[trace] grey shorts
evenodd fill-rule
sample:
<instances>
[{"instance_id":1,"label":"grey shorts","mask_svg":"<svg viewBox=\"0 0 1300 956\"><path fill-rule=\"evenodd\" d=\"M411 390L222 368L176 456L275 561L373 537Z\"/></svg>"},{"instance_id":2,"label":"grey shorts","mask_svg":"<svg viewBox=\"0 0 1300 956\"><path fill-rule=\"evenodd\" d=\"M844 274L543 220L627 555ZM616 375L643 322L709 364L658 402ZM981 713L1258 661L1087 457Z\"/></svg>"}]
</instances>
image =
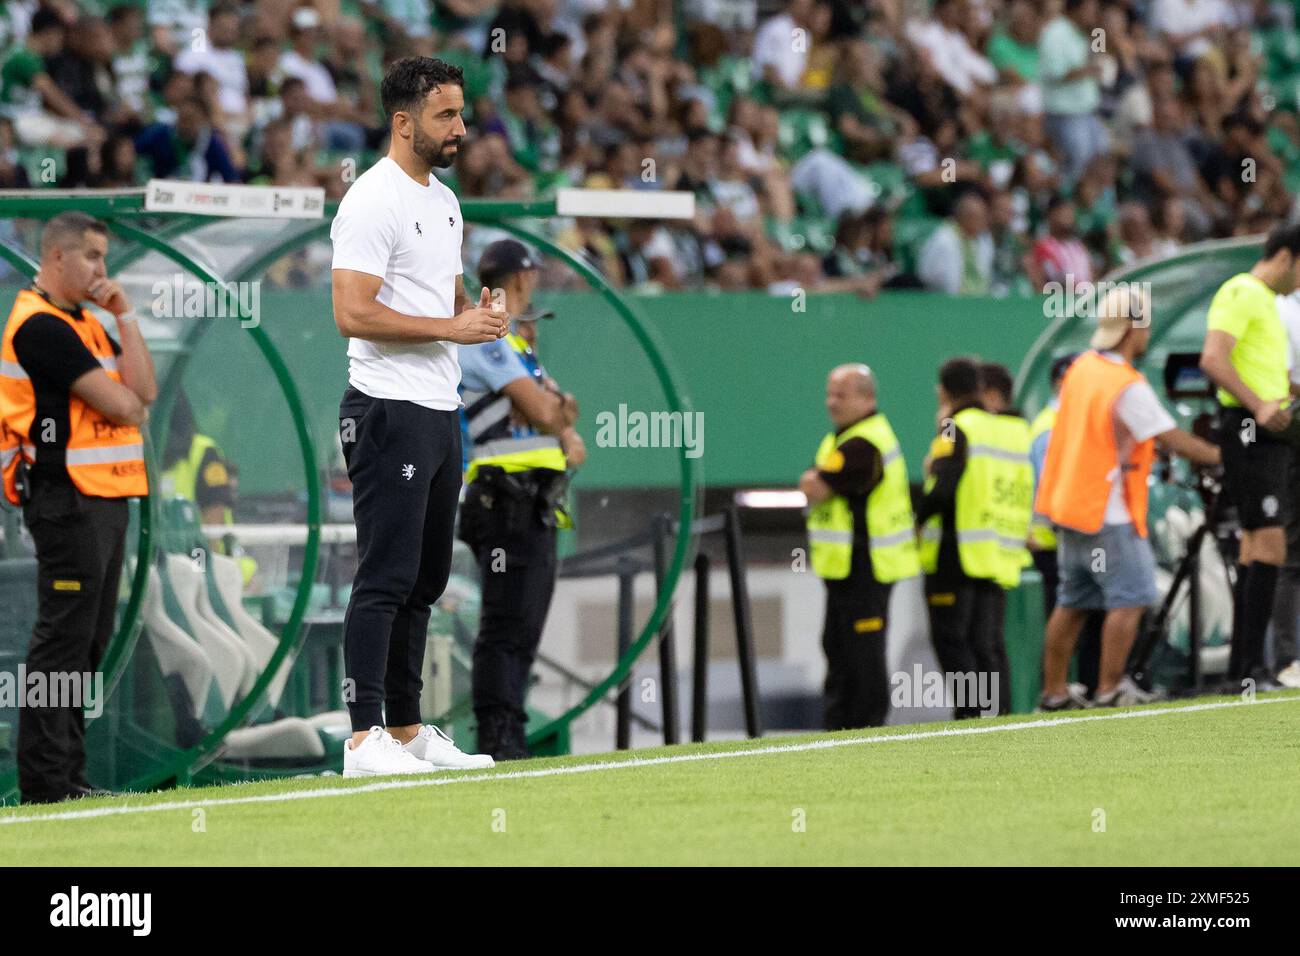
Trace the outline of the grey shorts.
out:
<instances>
[{"instance_id":1,"label":"grey shorts","mask_svg":"<svg viewBox=\"0 0 1300 956\"><path fill-rule=\"evenodd\" d=\"M1057 601L1061 606L1074 609L1106 609L1153 606L1157 601L1154 555L1148 540L1139 536L1133 523L1121 525L1107 525L1094 535L1063 528L1057 529L1059 576Z\"/></svg>"}]
</instances>

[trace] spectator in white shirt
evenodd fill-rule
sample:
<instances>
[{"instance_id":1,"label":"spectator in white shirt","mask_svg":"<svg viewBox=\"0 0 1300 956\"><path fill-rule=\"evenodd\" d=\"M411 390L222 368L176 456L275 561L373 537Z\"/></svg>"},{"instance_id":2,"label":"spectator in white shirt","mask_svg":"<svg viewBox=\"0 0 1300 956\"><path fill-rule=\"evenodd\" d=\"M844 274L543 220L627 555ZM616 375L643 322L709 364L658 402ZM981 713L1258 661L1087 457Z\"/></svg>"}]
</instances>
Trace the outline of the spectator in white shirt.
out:
<instances>
[{"instance_id":1,"label":"spectator in white shirt","mask_svg":"<svg viewBox=\"0 0 1300 956\"><path fill-rule=\"evenodd\" d=\"M1194 60L1217 46L1235 19L1232 11L1224 0L1155 0L1151 10L1151 28L1173 46L1180 59Z\"/></svg>"},{"instance_id":2,"label":"spectator in white shirt","mask_svg":"<svg viewBox=\"0 0 1300 956\"><path fill-rule=\"evenodd\" d=\"M788 0L783 13L775 15L764 22L756 33L751 64L755 79L764 80L777 89L794 90L798 88L805 72L812 40L811 27L814 4L813 0Z\"/></svg>"},{"instance_id":3,"label":"spectator in white shirt","mask_svg":"<svg viewBox=\"0 0 1300 956\"><path fill-rule=\"evenodd\" d=\"M989 228L987 205L977 192L969 191L957 201L952 218L940 225L924 244L918 254L917 269L918 278L927 289L954 295L988 295L990 290L995 248Z\"/></svg>"},{"instance_id":4,"label":"spectator in white shirt","mask_svg":"<svg viewBox=\"0 0 1300 956\"><path fill-rule=\"evenodd\" d=\"M249 124L249 85L244 55L236 46L239 34L239 17L237 9L230 4L222 3L213 7L208 23L206 42L187 45L175 58L174 65L177 70L192 75L208 72L218 83L218 102L222 113L221 120L227 132L235 139L242 138Z\"/></svg>"},{"instance_id":5,"label":"spectator in white shirt","mask_svg":"<svg viewBox=\"0 0 1300 956\"><path fill-rule=\"evenodd\" d=\"M962 22L966 15L966 0L936 0L931 18L910 20L906 28L907 38L927 59L932 67L947 84L965 98L981 86L993 85L997 80L998 74L992 63L971 46L962 29Z\"/></svg>"},{"instance_id":6,"label":"spectator in white shirt","mask_svg":"<svg viewBox=\"0 0 1300 956\"><path fill-rule=\"evenodd\" d=\"M293 13L290 35L292 48L281 55L280 68L285 75L297 77L303 80L312 99L320 104L333 104L337 98L337 92L333 80L328 71L319 61L317 50L321 40L320 17L314 9L309 7L301 7Z\"/></svg>"},{"instance_id":7,"label":"spectator in white shirt","mask_svg":"<svg viewBox=\"0 0 1300 956\"><path fill-rule=\"evenodd\" d=\"M294 11L291 23L291 49L282 55L279 66L284 75L302 80L313 103L312 114L323 123L323 138L326 149L342 151L359 151L365 148L365 130L361 125L344 118L349 112L347 106L340 101L334 81L327 68L319 61L318 50L321 40L320 15L314 8L303 6Z\"/></svg>"}]
</instances>

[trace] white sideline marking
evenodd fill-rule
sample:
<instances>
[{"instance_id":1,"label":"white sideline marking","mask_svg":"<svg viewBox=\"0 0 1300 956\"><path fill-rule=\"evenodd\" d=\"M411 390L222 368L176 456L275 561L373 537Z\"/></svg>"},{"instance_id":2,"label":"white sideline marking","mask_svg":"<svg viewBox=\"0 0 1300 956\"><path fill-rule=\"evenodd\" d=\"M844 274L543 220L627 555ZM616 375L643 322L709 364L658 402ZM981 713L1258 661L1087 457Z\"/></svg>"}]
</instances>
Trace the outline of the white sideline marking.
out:
<instances>
[{"instance_id":1,"label":"white sideline marking","mask_svg":"<svg viewBox=\"0 0 1300 956\"><path fill-rule=\"evenodd\" d=\"M1223 709L1237 707L1300 702L1300 694L1280 697L1261 698L1249 703L1240 700L1072 717L1060 717L1014 723L819 741L717 752L676 755L581 764L524 771L435 777L431 779L392 780L351 787L333 787L266 795L116 806L25 816L0 816L0 825L63 820L85 819L117 815L355 795L380 791L488 781L545 777L667 764L735 758L957 736L963 736L1035 729L1106 720L1131 719Z\"/></svg>"}]
</instances>

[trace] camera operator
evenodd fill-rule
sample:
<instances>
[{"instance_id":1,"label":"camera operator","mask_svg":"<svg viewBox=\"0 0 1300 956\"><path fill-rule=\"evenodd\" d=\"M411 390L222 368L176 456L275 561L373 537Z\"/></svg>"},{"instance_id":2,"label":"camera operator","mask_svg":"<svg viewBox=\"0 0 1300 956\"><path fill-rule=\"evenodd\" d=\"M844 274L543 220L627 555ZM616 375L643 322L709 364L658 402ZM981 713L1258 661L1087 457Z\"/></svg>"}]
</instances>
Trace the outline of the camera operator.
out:
<instances>
[{"instance_id":1,"label":"camera operator","mask_svg":"<svg viewBox=\"0 0 1300 956\"><path fill-rule=\"evenodd\" d=\"M1048 622L1043 661L1043 711L1088 707L1080 686L1067 683L1068 666L1080 628L1091 610L1105 608L1100 669L1094 705L1123 707L1152 699L1123 672L1143 613L1156 602L1155 563L1146 528L1148 482L1157 444L1199 465L1218 465L1221 456L1215 446L1178 428L1135 365L1150 344L1150 298L1136 288L1115 288L1104 297L1098 307L1098 328L1090 341L1091 349L1072 363L1062 382L1058 409L1034 507L1056 526L1059 576L1058 603Z\"/></svg>"},{"instance_id":2,"label":"camera operator","mask_svg":"<svg viewBox=\"0 0 1300 956\"><path fill-rule=\"evenodd\" d=\"M1266 631L1273 611L1278 571L1287 556L1284 530L1292 496L1289 484L1294 449L1280 434L1291 425L1288 336L1279 314L1276 296L1294 291L1300 274L1300 226L1289 225L1276 228L1266 239L1262 257L1249 271L1232 277L1220 287L1209 307L1201 367L1218 388L1218 399L1222 409L1219 443L1222 452L1226 493L1237 508L1242 529L1234 601L1234 617L1229 673L1231 682L1253 679L1258 690L1280 687L1266 670L1264 648Z\"/></svg>"}]
</instances>

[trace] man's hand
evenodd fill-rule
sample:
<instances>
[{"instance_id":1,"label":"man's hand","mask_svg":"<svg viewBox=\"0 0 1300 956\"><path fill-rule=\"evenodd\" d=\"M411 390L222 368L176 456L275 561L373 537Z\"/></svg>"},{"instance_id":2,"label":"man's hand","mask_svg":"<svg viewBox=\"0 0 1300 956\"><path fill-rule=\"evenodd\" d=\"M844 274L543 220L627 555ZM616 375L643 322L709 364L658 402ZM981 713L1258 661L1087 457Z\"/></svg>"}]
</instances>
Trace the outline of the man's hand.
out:
<instances>
[{"instance_id":1,"label":"man's hand","mask_svg":"<svg viewBox=\"0 0 1300 956\"><path fill-rule=\"evenodd\" d=\"M502 338L509 332L509 317L503 312L493 310L490 290L484 287L477 307L465 310L455 317L449 339L457 344L470 345L493 341Z\"/></svg>"},{"instance_id":2,"label":"man's hand","mask_svg":"<svg viewBox=\"0 0 1300 956\"><path fill-rule=\"evenodd\" d=\"M1290 423L1291 417L1289 410L1283 408L1279 400L1272 400L1260 403L1254 411L1255 420L1267 429L1274 432L1284 431Z\"/></svg>"},{"instance_id":3,"label":"man's hand","mask_svg":"<svg viewBox=\"0 0 1300 956\"><path fill-rule=\"evenodd\" d=\"M833 492L829 485L821 477L816 468L805 470L799 481L799 489L804 493L809 505L816 505L832 496Z\"/></svg>"},{"instance_id":4,"label":"man's hand","mask_svg":"<svg viewBox=\"0 0 1300 956\"><path fill-rule=\"evenodd\" d=\"M562 406L562 413L564 417L566 425L571 426L575 424L579 416L579 411L576 399L572 393L561 392Z\"/></svg>"},{"instance_id":5,"label":"man's hand","mask_svg":"<svg viewBox=\"0 0 1300 956\"><path fill-rule=\"evenodd\" d=\"M87 289L87 295L96 305L108 311L117 318L131 311L131 305L122 287L117 281L106 278L96 279Z\"/></svg>"},{"instance_id":6,"label":"man's hand","mask_svg":"<svg viewBox=\"0 0 1300 956\"><path fill-rule=\"evenodd\" d=\"M567 428L558 438L569 469L579 469L586 461L586 450L585 443L579 434L571 428Z\"/></svg>"}]
</instances>

